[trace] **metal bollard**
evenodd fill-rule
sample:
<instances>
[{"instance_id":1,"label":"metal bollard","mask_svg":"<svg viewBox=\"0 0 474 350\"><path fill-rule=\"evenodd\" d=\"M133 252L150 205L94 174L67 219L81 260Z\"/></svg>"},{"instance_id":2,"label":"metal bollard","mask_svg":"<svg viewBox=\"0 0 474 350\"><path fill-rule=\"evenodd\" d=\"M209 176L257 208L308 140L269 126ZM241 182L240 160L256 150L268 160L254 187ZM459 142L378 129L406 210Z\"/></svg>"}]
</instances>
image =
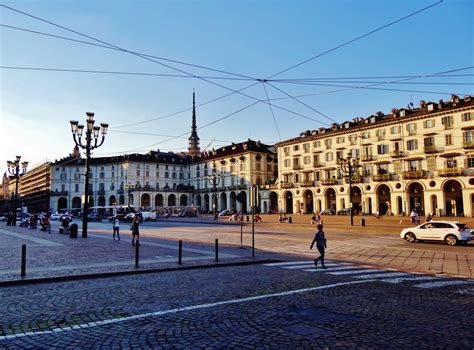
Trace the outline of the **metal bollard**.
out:
<instances>
[{"instance_id":1,"label":"metal bollard","mask_svg":"<svg viewBox=\"0 0 474 350\"><path fill-rule=\"evenodd\" d=\"M362 218L360 221L362 227L365 227L365 218Z\"/></svg>"},{"instance_id":2,"label":"metal bollard","mask_svg":"<svg viewBox=\"0 0 474 350\"><path fill-rule=\"evenodd\" d=\"M246 218L246 221L249 222L250 220L249 221L249 216L247 214Z\"/></svg>"},{"instance_id":3,"label":"metal bollard","mask_svg":"<svg viewBox=\"0 0 474 350\"><path fill-rule=\"evenodd\" d=\"M21 277L25 277L26 275L26 244L22 244L21 259Z\"/></svg>"},{"instance_id":4,"label":"metal bollard","mask_svg":"<svg viewBox=\"0 0 474 350\"><path fill-rule=\"evenodd\" d=\"M288 219L288 223L290 223L291 225L292 221L292 217L290 216Z\"/></svg>"},{"instance_id":5,"label":"metal bollard","mask_svg":"<svg viewBox=\"0 0 474 350\"><path fill-rule=\"evenodd\" d=\"M215 239L215 260L217 263L218 259L218 239Z\"/></svg>"},{"instance_id":6,"label":"metal bollard","mask_svg":"<svg viewBox=\"0 0 474 350\"><path fill-rule=\"evenodd\" d=\"M182 264L182 240L179 240L179 244L178 259L178 264Z\"/></svg>"},{"instance_id":7,"label":"metal bollard","mask_svg":"<svg viewBox=\"0 0 474 350\"><path fill-rule=\"evenodd\" d=\"M135 245L135 268L139 268L139 246L140 246L139 242L139 238L138 237Z\"/></svg>"}]
</instances>

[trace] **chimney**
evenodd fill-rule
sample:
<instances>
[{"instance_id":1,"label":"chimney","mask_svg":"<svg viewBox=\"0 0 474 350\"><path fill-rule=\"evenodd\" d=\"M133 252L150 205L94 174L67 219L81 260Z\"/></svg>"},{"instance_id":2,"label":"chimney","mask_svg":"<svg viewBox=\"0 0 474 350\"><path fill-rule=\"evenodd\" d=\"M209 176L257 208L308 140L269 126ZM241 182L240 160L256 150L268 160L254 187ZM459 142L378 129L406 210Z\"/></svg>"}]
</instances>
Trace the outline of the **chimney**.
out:
<instances>
[{"instance_id":1,"label":"chimney","mask_svg":"<svg viewBox=\"0 0 474 350\"><path fill-rule=\"evenodd\" d=\"M426 104L425 100L420 100L420 108L425 108Z\"/></svg>"}]
</instances>

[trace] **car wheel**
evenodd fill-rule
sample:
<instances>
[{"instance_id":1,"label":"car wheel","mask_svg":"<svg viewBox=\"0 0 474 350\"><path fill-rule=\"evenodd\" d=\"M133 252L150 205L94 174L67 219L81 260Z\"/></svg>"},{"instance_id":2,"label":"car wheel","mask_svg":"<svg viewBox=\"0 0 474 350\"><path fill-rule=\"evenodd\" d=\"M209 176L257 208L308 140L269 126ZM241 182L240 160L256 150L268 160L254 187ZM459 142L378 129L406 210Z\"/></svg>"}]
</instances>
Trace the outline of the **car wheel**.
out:
<instances>
[{"instance_id":1,"label":"car wheel","mask_svg":"<svg viewBox=\"0 0 474 350\"><path fill-rule=\"evenodd\" d=\"M453 235L448 235L445 239L445 243L451 246L453 246L457 244L458 243L458 239Z\"/></svg>"},{"instance_id":2,"label":"car wheel","mask_svg":"<svg viewBox=\"0 0 474 350\"><path fill-rule=\"evenodd\" d=\"M416 239L416 237L413 233L409 232L405 234L405 237L404 237L406 241L410 243L414 243Z\"/></svg>"}]
</instances>

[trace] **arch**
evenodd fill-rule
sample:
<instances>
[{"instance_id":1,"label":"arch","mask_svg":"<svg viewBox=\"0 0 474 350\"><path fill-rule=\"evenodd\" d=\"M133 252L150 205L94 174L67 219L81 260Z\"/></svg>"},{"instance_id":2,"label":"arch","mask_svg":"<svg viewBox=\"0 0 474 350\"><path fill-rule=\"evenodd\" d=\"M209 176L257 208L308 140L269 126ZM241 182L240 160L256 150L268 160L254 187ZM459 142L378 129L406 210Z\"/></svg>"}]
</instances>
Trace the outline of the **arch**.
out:
<instances>
[{"instance_id":1,"label":"arch","mask_svg":"<svg viewBox=\"0 0 474 350\"><path fill-rule=\"evenodd\" d=\"M89 196L89 208L94 206L95 202L93 197L91 196Z\"/></svg>"},{"instance_id":2,"label":"arch","mask_svg":"<svg viewBox=\"0 0 474 350\"><path fill-rule=\"evenodd\" d=\"M230 194L230 206L232 210L237 210L237 196L235 192L233 190Z\"/></svg>"},{"instance_id":3,"label":"arch","mask_svg":"<svg viewBox=\"0 0 474 350\"><path fill-rule=\"evenodd\" d=\"M330 187L326 189L324 194L325 200L325 204L326 208L324 209L331 209L336 210L336 192L334 188Z\"/></svg>"},{"instance_id":4,"label":"arch","mask_svg":"<svg viewBox=\"0 0 474 350\"><path fill-rule=\"evenodd\" d=\"M109 206L112 206L117 204L116 201L116 197L113 195L112 194L109 198Z\"/></svg>"},{"instance_id":5,"label":"arch","mask_svg":"<svg viewBox=\"0 0 474 350\"><path fill-rule=\"evenodd\" d=\"M164 205L164 199L162 194L157 194L155 197L155 207L163 207Z\"/></svg>"},{"instance_id":6,"label":"arch","mask_svg":"<svg viewBox=\"0 0 474 350\"><path fill-rule=\"evenodd\" d=\"M195 206L199 206L197 207L201 208L202 202L201 195L197 194L195 197Z\"/></svg>"},{"instance_id":7,"label":"arch","mask_svg":"<svg viewBox=\"0 0 474 350\"><path fill-rule=\"evenodd\" d=\"M304 211L307 214L312 214L314 211L314 195L312 191L308 189L309 190L304 191L303 195Z\"/></svg>"},{"instance_id":8,"label":"arch","mask_svg":"<svg viewBox=\"0 0 474 350\"><path fill-rule=\"evenodd\" d=\"M379 215L390 215L391 213L391 191L389 186L385 184L382 184L376 187L376 196L378 203L377 207L378 209Z\"/></svg>"},{"instance_id":9,"label":"arch","mask_svg":"<svg viewBox=\"0 0 474 350\"><path fill-rule=\"evenodd\" d=\"M210 200L209 194L205 193L207 194L204 194L204 208L205 212L209 212L209 208Z\"/></svg>"},{"instance_id":10,"label":"arch","mask_svg":"<svg viewBox=\"0 0 474 350\"><path fill-rule=\"evenodd\" d=\"M106 205L106 201L105 196L99 196L98 199L98 206L105 207Z\"/></svg>"},{"instance_id":11,"label":"arch","mask_svg":"<svg viewBox=\"0 0 474 350\"><path fill-rule=\"evenodd\" d=\"M247 213L247 194L245 191L241 191L237 196L237 200L240 204L240 211L243 213Z\"/></svg>"},{"instance_id":12,"label":"arch","mask_svg":"<svg viewBox=\"0 0 474 350\"><path fill-rule=\"evenodd\" d=\"M409 206L408 211L416 210L421 216L425 213L424 198L424 188L422 184L418 182L411 182L407 187L407 193Z\"/></svg>"},{"instance_id":13,"label":"arch","mask_svg":"<svg viewBox=\"0 0 474 350\"><path fill-rule=\"evenodd\" d=\"M65 197L60 197L58 200L58 210L65 209L69 208L68 207L67 202L67 198Z\"/></svg>"},{"instance_id":14,"label":"arch","mask_svg":"<svg viewBox=\"0 0 474 350\"><path fill-rule=\"evenodd\" d=\"M82 204L81 199L80 197L75 197L72 199L72 203L71 208L74 209L81 209Z\"/></svg>"},{"instance_id":15,"label":"arch","mask_svg":"<svg viewBox=\"0 0 474 350\"><path fill-rule=\"evenodd\" d=\"M443 190L444 199L446 215L449 216L463 216L464 214L462 191L463 186L458 180L450 179L444 183L442 188Z\"/></svg>"},{"instance_id":16,"label":"arch","mask_svg":"<svg viewBox=\"0 0 474 350\"><path fill-rule=\"evenodd\" d=\"M125 203L125 197L124 195L120 195L119 198L119 205L124 205Z\"/></svg>"},{"instance_id":17,"label":"arch","mask_svg":"<svg viewBox=\"0 0 474 350\"><path fill-rule=\"evenodd\" d=\"M346 208L345 202L345 198L340 198L340 206L341 210L342 208Z\"/></svg>"},{"instance_id":18,"label":"arch","mask_svg":"<svg viewBox=\"0 0 474 350\"><path fill-rule=\"evenodd\" d=\"M352 186L351 192L351 196L352 208L354 215L356 215L362 211L362 191L360 187L358 186Z\"/></svg>"},{"instance_id":19,"label":"arch","mask_svg":"<svg viewBox=\"0 0 474 350\"><path fill-rule=\"evenodd\" d=\"M182 194L180 197L180 206L187 206L188 199L186 194Z\"/></svg>"},{"instance_id":20,"label":"arch","mask_svg":"<svg viewBox=\"0 0 474 350\"><path fill-rule=\"evenodd\" d=\"M168 206L176 206L176 196L174 194L170 194L168 197Z\"/></svg>"},{"instance_id":21,"label":"arch","mask_svg":"<svg viewBox=\"0 0 474 350\"><path fill-rule=\"evenodd\" d=\"M293 214L293 195L291 191L287 191L284 195L285 205L285 212L288 214Z\"/></svg>"},{"instance_id":22,"label":"arch","mask_svg":"<svg viewBox=\"0 0 474 350\"><path fill-rule=\"evenodd\" d=\"M143 193L141 197L140 206L144 208L145 209L150 207L151 205L151 198L149 194L147 193Z\"/></svg>"},{"instance_id":23,"label":"arch","mask_svg":"<svg viewBox=\"0 0 474 350\"><path fill-rule=\"evenodd\" d=\"M220 201L219 208L220 210L224 210L227 209L227 196L225 192L222 192L220 195Z\"/></svg>"},{"instance_id":24,"label":"arch","mask_svg":"<svg viewBox=\"0 0 474 350\"><path fill-rule=\"evenodd\" d=\"M278 195L276 192L272 191L273 192L270 192L269 200L270 198L269 205L269 213L277 213L278 211Z\"/></svg>"}]
</instances>

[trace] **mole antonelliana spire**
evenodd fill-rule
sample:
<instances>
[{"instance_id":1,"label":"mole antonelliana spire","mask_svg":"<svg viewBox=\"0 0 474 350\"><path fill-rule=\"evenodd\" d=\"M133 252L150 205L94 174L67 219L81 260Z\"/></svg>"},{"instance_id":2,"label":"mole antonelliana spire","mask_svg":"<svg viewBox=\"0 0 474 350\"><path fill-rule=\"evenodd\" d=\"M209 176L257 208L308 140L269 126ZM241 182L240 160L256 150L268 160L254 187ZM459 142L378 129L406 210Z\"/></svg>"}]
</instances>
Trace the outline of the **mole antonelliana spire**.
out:
<instances>
[{"instance_id":1,"label":"mole antonelliana spire","mask_svg":"<svg viewBox=\"0 0 474 350\"><path fill-rule=\"evenodd\" d=\"M188 140L189 140L188 154L191 156L198 156L200 152L199 141L200 140L197 134L196 119L195 98L195 94L193 90L193 102L192 123L192 129L191 134Z\"/></svg>"}]
</instances>

